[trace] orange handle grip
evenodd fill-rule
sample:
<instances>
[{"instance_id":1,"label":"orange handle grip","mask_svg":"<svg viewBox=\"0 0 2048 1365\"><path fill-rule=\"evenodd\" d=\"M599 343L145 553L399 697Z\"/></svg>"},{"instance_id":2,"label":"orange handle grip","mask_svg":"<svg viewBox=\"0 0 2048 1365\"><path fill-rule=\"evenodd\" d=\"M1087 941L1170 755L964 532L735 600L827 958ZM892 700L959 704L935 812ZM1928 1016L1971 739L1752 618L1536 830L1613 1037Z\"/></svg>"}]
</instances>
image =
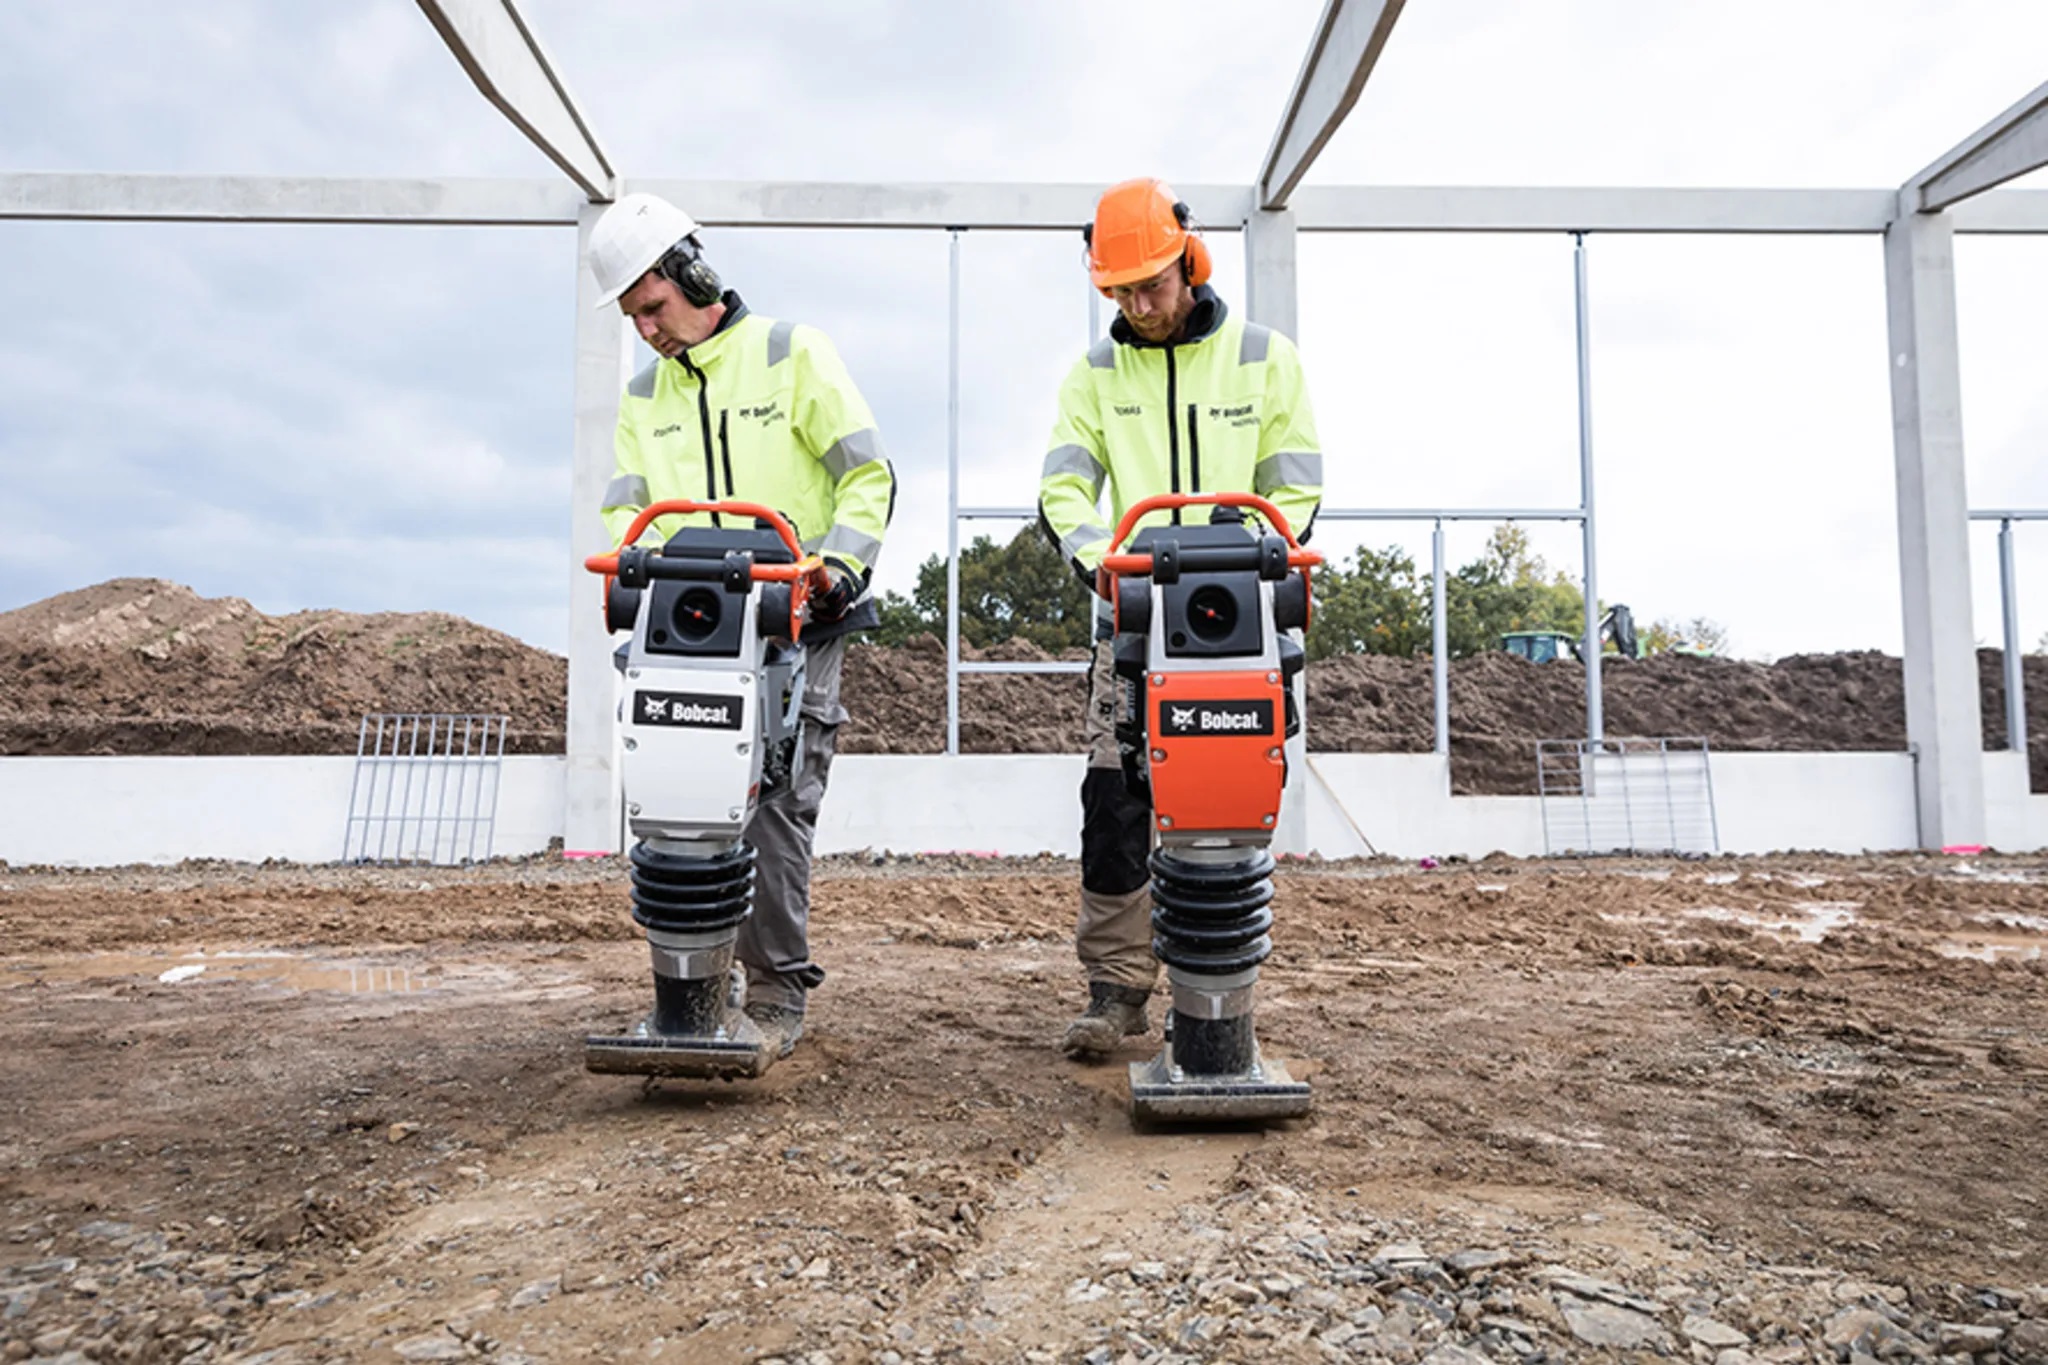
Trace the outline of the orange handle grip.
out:
<instances>
[{"instance_id":1,"label":"orange handle grip","mask_svg":"<svg viewBox=\"0 0 2048 1365\"><path fill-rule=\"evenodd\" d=\"M611 553L586 557L585 566L588 571L608 576L617 574L619 549L634 544L650 524L660 516L674 514L714 513L749 517L767 522L800 563L795 565L754 565L753 578L762 581L792 581L804 567L802 548L793 529L780 513L763 505L741 501L720 501L704 502L680 499L656 501L638 513L618 546Z\"/></svg>"},{"instance_id":2,"label":"orange handle grip","mask_svg":"<svg viewBox=\"0 0 2048 1365\"><path fill-rule=\"evenodd\" d=\"M1152 568L1152 557L1149 553L1119 552L1117 548L1136 530L1140 520L1151 512L1195 505L1213 505L1245 507L1257 512L1289 545L1288 563L1291 568L1310 569L1326 562L1320 552L1302 548L1283 514L1267 499L1251 493L1212 492L1208 493L1170 493L1143 498L1129 508L1121 519L1111 539L1111 550L1100 566L1111 575L1148 576Z\"/></svg>"},{"instance_id":3,"label":"orange handle grip","mask_svg":"<svg viewBox=\"0 0 2048 1365\"><path fill-rule=\"evenodd\" d=\"M1132 505L1120 520L1112 537L1110 549L1113 554L1137 528L1138 522L1153 511L1170 510L1196 505L1215 505L1245 507L1255 511L1295 549L1301 548L1287 520L1269 500L1255 494L1223 492L1206 493L1172 493L1149 496Z\"/></svg>"}]
</instances>

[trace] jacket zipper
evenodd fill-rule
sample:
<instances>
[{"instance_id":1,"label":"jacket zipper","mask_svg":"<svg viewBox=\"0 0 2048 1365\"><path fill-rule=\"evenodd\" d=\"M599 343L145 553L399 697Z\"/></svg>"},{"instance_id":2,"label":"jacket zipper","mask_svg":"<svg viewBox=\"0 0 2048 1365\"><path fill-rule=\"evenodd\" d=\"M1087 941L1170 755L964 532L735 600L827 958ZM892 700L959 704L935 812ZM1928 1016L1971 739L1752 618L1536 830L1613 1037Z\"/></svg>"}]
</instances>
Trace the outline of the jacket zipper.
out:
<instances>
[{"instance_id":1,"label":"jacket zipper","mask_svg":"<svg viewBox=\"0 0 2048 1365\"><path fill-rule=\"evenodd\" d=\"M1175 412L1178 405L1174 346L1168 345L1165 349L1167 373L1167 412L1169 431L1170 489L1173 493L1181 492L1178 426L1175 420ZM1180 508L1176 507L1172 511L1172 524L1179 526L1182 520Z\"/></svg>"},{"instance_id":2,"label":"jacket zipper","mask_svg":"<svg viewBox=\"0 0 2048 1365\"><path fill-rule=\"evenodd\" d=\"M721 461L725 480L725 496L729 498L737 498L737 492L734 480L728 435L729 410L721 409L719 418L718 437Z\"/></svg>"},{"instance_id":3,"label":"jacket zipper","mask_svg":"<svg viewBox=\"0 0 2048 1365\"><path fill-rule=\"evenodd\" d=\"M1189 493L1201 493L1201 470L1200 466L1197 419L1198 404L1192 403L1187 405L1188 423L1190 478Z\"/></svg>"},{"instance_id":4,"label":"jacket zipper","mask_svg":"<svg viewBox=\"0 0 2048 1365\"><path fill-rule=\"evenodd\" d=\"M707 497L712 501L718 501L716 469L714 463L708 401L708 382L703 371L690 362L686 351L676 357L683 367L697 382L700 425L706 475ZM723 526L720 515L714 511L711 515L713 527Z\"/></svg>"}]
</instances>

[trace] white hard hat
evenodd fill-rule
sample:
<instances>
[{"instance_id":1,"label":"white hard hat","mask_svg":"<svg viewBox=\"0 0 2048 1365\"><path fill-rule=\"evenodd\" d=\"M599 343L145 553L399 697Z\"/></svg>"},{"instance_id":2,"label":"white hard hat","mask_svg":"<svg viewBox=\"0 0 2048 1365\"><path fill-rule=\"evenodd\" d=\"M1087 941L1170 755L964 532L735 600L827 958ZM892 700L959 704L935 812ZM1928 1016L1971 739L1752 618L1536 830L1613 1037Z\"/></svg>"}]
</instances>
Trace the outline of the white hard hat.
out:
<instances>
[{"instance_id":1,"label":"white hard hat","mask_svg":"<svg viewBox=\"0 0 2048 1365\"><path fill-rule=\"evenodd\" d=\"M601 215L591 230L588 250L591 269L602 294L598 307L611 306L677 243L698 231L698 224L682 210L658 196L635 192L618 199Z\"/></svg>"}]
</instances>

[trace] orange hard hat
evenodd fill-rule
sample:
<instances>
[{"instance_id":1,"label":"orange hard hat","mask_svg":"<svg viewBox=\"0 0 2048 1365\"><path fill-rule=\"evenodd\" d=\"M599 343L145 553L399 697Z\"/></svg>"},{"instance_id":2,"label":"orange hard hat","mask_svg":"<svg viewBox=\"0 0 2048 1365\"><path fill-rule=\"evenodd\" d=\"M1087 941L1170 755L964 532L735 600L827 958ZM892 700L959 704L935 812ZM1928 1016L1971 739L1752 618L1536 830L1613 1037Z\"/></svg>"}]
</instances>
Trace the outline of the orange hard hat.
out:
<instances>
[{"instance_id":1,"label":"orange hard hat","mask_svg":"<svg viewBox=\"0 0 2048 1365\"><path fill-rule=\"evenodd\" d=\"M1158 275L1175 261L1187 257L1189 283L1199 285L1208 279L1210 261L1204 244L1190 229L1190 211L1169 186L1157 178L1137 178L1113 185L1098 199L1094 221L1084 232L1085 254L1092 283L1106 293L1112 286L1138 283Z\"/></svg>"}]
</instances>

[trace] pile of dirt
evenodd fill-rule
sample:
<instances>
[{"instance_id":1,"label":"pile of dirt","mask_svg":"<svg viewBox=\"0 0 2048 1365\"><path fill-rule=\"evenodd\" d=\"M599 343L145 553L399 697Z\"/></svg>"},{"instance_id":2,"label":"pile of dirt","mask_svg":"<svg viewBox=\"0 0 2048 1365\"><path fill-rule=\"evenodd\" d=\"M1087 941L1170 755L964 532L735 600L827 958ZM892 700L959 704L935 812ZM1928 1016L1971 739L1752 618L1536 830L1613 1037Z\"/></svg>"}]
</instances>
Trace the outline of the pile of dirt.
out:
<instances>
[{"instance_id":1,"label":"pile of dirt","mask_svg":"<svg viewBox=\"0 0 2048 1365\"><path fill-rule=\"evenodd\" d=\"M355 752L361 717L370 711L509 714L508 752L557 753L564 747L565 660L453 615L432 612L363 614L315 609L272 618L240 598L205 599L184 586L158 579L117 579L0 614L0 754L310 754Z\"/></svg>"},{"instance_id":2,"label":"pile of dirt","mask_svg":"<svg viewBox=\"0 0 2048 1365\"><path fill-rule=\"evenodd\" d=\"M1705 737L1714 749L1734 751L1901 751L1907 747L1902 660L1874 651L1791 656L1771 664L1667 654L1644 660L1608 659L1603 668L1604 729L1609 735ZM1574 662L1535 664L1504 652L1453 661L1449 680L1453 790L1469 794L1534 793L1536 742L1584 734L1584 670ZM1351 655L1317 662L1307 669L1307 716L1315 749L1344 752L1429 752L1434 736L1433 684L1430 660ZM855 718L842 737L842 752L933 753L944 747L945 651L938 639L923 637L895 650L856 645L848 657L846 684ZM963 674L960 685L960 746L963 752L1071 752L1078 748L1086 688L1080 677L1043 674ZM2025 659L2032 786L2048 791L2048 656ZM1993 749L2006 744L2001 653L1979 651L1984 744ZM969 659L1048 660L1045 651L1014 641L985 653L963 649Z\"/></svg>"},{"instance_id":3,"label":"pile of dirt","mask_svg":"<svg viewBox=\"0 0 2048 1365\"><path fill-rule=\"evenodd\" d=\"M0 614L0 754L234 754L353 753L364 712L489 712L511 716L511 752L561 752L565 720L566 661L451 614L308 611L272 618L239 598L209 599L162 579L120 579ZM1772 664L1670 655L1639 661L1609 660L1604 670L1605 729L1612 735L1703 736L1717 749L1740 751L1901 751L1906 743L1901 660L1872 651L1791 657ZM1535 742L1584 732L1584 671L1574 663L1533 664L1501 652L1454 662L1450 682L1453 787L1466 794L1533 792ZM1319 662L1308 669L1308 716L1315 748L1351 752L1428 752L1434 736L1430 661L1357 656ZM938 753L946 744L945 647L927 635L900 647L852 646L844 681L852 717L839 746L846 753ZM1071 753L1079 747L1086 682L1076 675L979 673L960 678L960 748L965 752ZM2048 657L2026 660L2033 787L2048 791ZM1991 748L2006 741L2000 654L1980 650L1984 743ZM1054 657L1024 641L963 651L969 660L1043 662Z\"/></svg>"}]
</instances>

